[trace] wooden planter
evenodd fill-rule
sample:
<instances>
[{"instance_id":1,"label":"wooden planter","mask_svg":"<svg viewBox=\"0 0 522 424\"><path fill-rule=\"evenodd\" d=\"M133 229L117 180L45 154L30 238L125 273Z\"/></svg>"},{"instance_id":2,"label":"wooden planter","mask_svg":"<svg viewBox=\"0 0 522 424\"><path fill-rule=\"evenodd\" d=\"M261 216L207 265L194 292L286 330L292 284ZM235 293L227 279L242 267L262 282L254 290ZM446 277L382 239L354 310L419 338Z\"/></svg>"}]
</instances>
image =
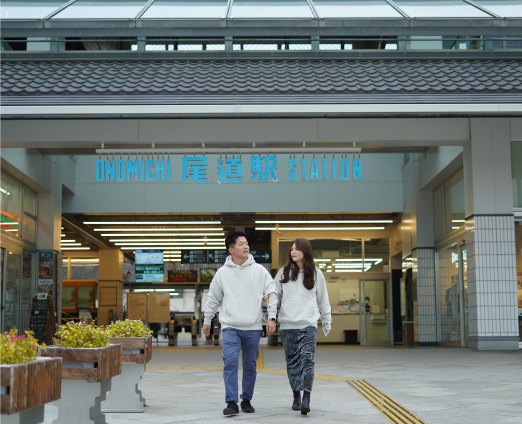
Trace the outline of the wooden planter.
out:
<instances>
[{"instance_id":1,"label":"wooden planter","mask_svg":"<svg viewBox=\"0 0 522 424\"><path fill-rule=\"evenodd\" d=\"M109 339L111 344L121 344L123 349L122 360L124 362L133 362L139 364L147 364L151 360L152 354L152 335L144 337L112 337ZM140 349L139 353L128 352L128 350L135 350Z\"/></svg>"},{"instance_id":2,"label":"wooden planter","mask_svg":"<svg viewBox=\"0 0 522 424\"><path fill-rule=\"evenodd\" d=\"M63 348L55 346L46 346L47 352L40 351L40 355L51 357L61 357L63 361L62 384L62 398L54 403L58 408L58 417L52 424L102 424L106 423L105 416L101 411L101 403L105 400L107 392L111 390L112 378L122 373L122 348L120 344L110 344L110 345L98 348Z\"/></svg>"},{"instance_id":3,"label":"wooden planter","mask_svg":"<svg viewBox=\"0 0 522 424\"><path fill-rule=\"evenodd\" d=\"M111 344L110 345L98 348L65 348L54 346L47 346L45 351L40 351L40 356L47 357L61 357L64 362L64 366L62 374L62 379L67 380L85 380L88 382L101 382L120 374L122 369L122 349L121 345ZM85 365L88 363L94 366Z\"/></svg>"},{"instance_id":4,"label":"wooden planter","mask_svg":"<svg viewBox=\"0 0 522 424\"><path fill-rule=\"evenodd\" d=\"M38 358L38 360L26 363L0 366L1 396L1 406L2 422L7 421L26 423L39 423L43 421L45 404L60 399L61 391L62 358ZM8 415L13 416L8 419Z\"/></svg>"},{"instance_id":5,"label":"wooden planter","mask_svg":"<svg viewBox=\"0 0 522 424\"><path fill-rule=\"evenodd\" d=\"M145 337L110 338L110 342L116 344L121 344L123 355L122 373L112 379L112 385L111 389L102 405L102 412L144 412L145 401L138 387L140 381L146 370L146 364L151 360L152 352L152 336Z\"/></svg>"}]
</instances>

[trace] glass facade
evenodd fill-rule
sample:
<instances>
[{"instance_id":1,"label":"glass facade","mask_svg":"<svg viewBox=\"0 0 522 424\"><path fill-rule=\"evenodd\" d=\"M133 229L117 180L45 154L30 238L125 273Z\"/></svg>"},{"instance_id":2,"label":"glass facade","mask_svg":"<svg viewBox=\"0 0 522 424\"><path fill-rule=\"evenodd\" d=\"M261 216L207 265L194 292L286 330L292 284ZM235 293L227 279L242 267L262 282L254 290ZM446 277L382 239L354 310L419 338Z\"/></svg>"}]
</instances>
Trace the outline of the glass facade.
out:
<instances>
[{"instance_id":1,"label":"glass facade","mask_svg":"<svg viewBox=\"0 0 522 424\"><path fill-rule=\"evenodd\" d=\"M20 236L21 207L22 185L14 179L6 174L2 173L1 176L0 197L1 201L0 206L0 219L2 231L4 231L14 236Z\"/></svg>"},{"instance_id":2,"label":"glass facade","mask_svg":"<svg viewBox=\"0 0 522 424\"><path fill-rule=\"evenodd\" d=\"M512 180L513 195L514 203L514 207L518 208L522 208L522 141L512 141L511 146L511 158Z\"/></svg>"},{"instance_id":3,"label":"glass facade","mask_svg":"<svg viewBox=\"0 0 522 424\"><path fill-rule=\"evenodd\" d=\"M518 310L520 339L522 342L522 221L518 221L520 222L515 222L515 237L516 253L517 275L517 286L518 306Z\"/></svg>"},{"instance_id":4,"label":"glass facade","mask_svg":"<svg viewBox=\"0 0 522 424\"><path fill-rule=\"evenodd\" d=\"M465 219L465 204L464 187L463 170L462 169L435 190L433 194L434 206L434 215L435 237L437 240L441 238L464 225Z\"/></svg>"},{"instance_id":5,"label":"glass facade","mask_svg":"<svg viewBox=\"0 0 522 424\"><path fill-rule=\"evenodd\" d=\"M338 18L342 17L351 18L368 18L372 17L377 18L402 18L402 15L394 9L384 0L314 0L314 4L321 18Z\"/></svg>"},{"instance_id":6,"label":"glass facade","mask_svg":"<svg viewBox=\"0 0 522 424\"><path fill-rule=\"evenodd\" d=\"M441 0L435 1L413 0L395 0L395 4L411 17L424 18L461 18L465 17L482 18L487 18L491 16L489 15L479 9L474 7L469 4L459 0Z\"/></svg>"},{"instance_id":7,"label":"glass facade","mask_svg":"<svg viewBox=\"0 0 522 424\"><path fill-rule=\"evenodd\" d=\"M441 342L459 342L461 338L460 305L459 260L459 252L457 244L453 245L438 252L439 272L439 296L441 331Z\"/></svg>"}]
</instances>

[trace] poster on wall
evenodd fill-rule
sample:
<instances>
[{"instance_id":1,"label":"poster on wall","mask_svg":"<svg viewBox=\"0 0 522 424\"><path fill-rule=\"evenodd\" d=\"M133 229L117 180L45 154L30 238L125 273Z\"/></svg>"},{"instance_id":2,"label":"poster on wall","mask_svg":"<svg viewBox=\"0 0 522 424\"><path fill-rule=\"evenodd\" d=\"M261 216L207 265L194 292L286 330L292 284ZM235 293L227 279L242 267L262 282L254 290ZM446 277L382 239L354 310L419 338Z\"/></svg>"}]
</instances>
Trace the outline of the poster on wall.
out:
<instances>
[{"instance_id":1,"label":"poster on wall","mask_svg":"<svg viewBox=\"0 0 522 424\"><path fill-rule=\"evenodd\" d=\"M53 293L53 287L54 265L54 252L50 251L41 251L38 255L38 293L47 293L51 296Z\"/></svg>"}]
</instances>

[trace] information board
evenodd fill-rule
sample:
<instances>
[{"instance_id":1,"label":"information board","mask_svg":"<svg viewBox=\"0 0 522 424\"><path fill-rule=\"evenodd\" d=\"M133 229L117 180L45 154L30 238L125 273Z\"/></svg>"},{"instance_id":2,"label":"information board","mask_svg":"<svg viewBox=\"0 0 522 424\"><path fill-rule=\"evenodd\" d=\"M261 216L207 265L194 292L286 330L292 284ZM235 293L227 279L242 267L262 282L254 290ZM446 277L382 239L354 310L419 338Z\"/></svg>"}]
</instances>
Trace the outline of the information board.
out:
<instances>
[{"instance_id":1,"label":"information board","mask_svg":"<svg viewBox=\"0 0 522 424\"><path fill-rule=\"evenodd\" d=\"M127 293L127 311L128 319L133 320L138 320L147 321L147 293Z\"/></svg>"},{"instance_id":2,"label":"information board","mask_svg":"<svg viewBox=\"0 0 522 424\"><path fill-rule=\"evenodd\" d=\"M250 252L253 256L255 261L258 263L271 263L272 258L271 255L271 249L259 249L255 250L251 250Z\"/></svg>"},{"instance_id":3,"label":"information board","mask_svg":"<svg viewBox=\"0 0 522 424\"><path fill-rule=\"evenodd\" d=\"M179 270L175 271L168 271L168 282L177 283L183 282L192 283L196 283L197 281L197 271L195 270Z\"/></svg>"},{"instance_id":4,"label":"information board","mask_svg":"<svg viewBox=\"0 0 522 424\"><path fill-rule=\"evenodd\" d=\"M181 264L224 264L229 254L228 250L223 249L218 250L181 250ZM258 263L271 263L272 258L271 249L258 249L249 251L253 256L255 261Z\"/></svg>"},{"instance_id":5,"label":"information board","mask_svg":"<svg viewBox=\"0 0 522 424\"><path fill-rule=\"evenodd\" d=\"M56 328L52 296L47 295L44 299L41 294L38 296L34 296L32 300L31 315L29 326L29 329L34 332L34 337L40 342L44 342L48 345L52 345L52 340L55 334L55 326Z\"/></svg>"},{"instance_id":6,"label":"information board","mask_svg":"<svg viewBox=\"0 0 522 424\"><path fill-rule=\"evenodd\" d=\"M195 263L200 264L204 264L208 263L208 250L181 250L181 264L193 264Z\"/></svg>"},{"instance_id":7,"label":"information board","mask_svg":"<svg viewBox=\"0 0 522 424\"><path fill-rule=\"evenodd\" d=\"M135 252L135 278L136 282L164 282L164 267L163 250L137 249Z\"/></svg>"}]
</instances>

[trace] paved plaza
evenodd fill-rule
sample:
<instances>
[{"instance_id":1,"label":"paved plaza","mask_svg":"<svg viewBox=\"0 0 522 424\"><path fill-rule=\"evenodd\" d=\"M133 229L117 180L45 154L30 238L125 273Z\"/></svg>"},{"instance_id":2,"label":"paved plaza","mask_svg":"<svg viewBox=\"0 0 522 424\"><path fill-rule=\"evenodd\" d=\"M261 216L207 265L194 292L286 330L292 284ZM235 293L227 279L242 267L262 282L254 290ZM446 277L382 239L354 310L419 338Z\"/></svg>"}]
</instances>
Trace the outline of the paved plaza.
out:
<instances>
[{"instance_id":1,"label":"paved plaza","mask_svg":"<svg viewBox=\"0 0 522 424\"><path fill-rule=\"evenodd\" d=\"M479 352L468 349L435 347L431 348L319 346L316 353L316 378L311 399L311 412L306 416L291 410L292 395L286 375L283 348L262 346L256 390L252 403L256 410L254 414L241 413L234 417L224 417L221 410L225 407L222 371L221 348L212 346L193 347L154 347L153 357L140 385L148 404L143 414L107 414L107 424L146 423L162 424L177 423L212 423L224 420L246 420L250 423L298 423L306 422L335 423L340 422L374 424L391 422L348 383L353 379L364 380L415 415L419 420L428 424L449 423L469 424L489 423L522 423L522 350L517 352ZM56 408L49 404L46 408L46 423L51 423L56 415Z\"/></svg>"}]
</instances>

